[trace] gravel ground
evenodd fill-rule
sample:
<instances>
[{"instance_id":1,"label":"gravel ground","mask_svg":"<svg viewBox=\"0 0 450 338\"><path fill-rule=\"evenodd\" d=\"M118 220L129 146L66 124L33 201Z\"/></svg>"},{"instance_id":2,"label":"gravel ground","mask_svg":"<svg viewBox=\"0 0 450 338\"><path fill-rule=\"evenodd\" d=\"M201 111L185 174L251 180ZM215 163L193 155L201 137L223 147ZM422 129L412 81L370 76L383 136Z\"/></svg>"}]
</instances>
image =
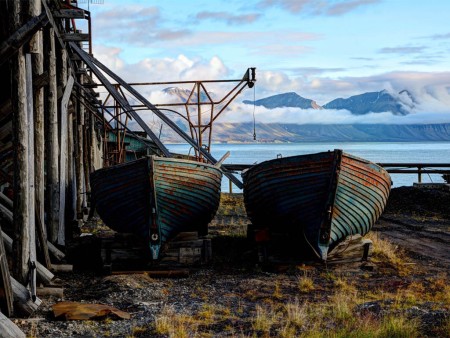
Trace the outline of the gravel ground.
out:
<instances>
[{"instance_id":1,"label":"gravel ground","mask_svg":"<svg viewBox=\"0 0 450 338\"><path fill-rule=\"evenodd\" d=\"M124 337L172 336L278 336L285 332L280 322L273 321L269 329L265 330L254 324L261 308L279 309L287 304L309 304L310 308L330 301L341 287L344 294L350 290L367 297L367 301L361 300L353 311L355 316L382 316L389 314L401 313L420 322L420 331L416 336L444 336L449 324L450 295L445 284L448 279L449 267L433 257L415 254L407 242L397 239L398 246L406 250L407 274L382 260L374 260L367 263L358 262L342 265L327 266L320 264L277 264L265 270L253 260L254 254L246 245L245 226L248 222L244 215L241 196L225 196L210 232L213 237L213 263L207 267L192 269L189 277L176 279L165 278L155 279L143 274L100 276L93 272L60 273L55 283L64 287L64 299L42 298L43 303L33 318L13 320L28 336L49 337L119 336ZM393 191L385 215L391 222L397 220L396 226L416 224L418 212L422 212L420 221L424 224L432 224L448 236L450 193L420 192L412 188L398 188ZM114 318L85 321L61 321L52 318L51 306L60 300L111 305L132 315L130 320L118 320ZM408 290L419 289L418 283L434 296L412 301L398 300L398 296L385 296L373 299L374 290L381 290L383 295L411 295ZM382 221L373 228L389 238L390 231L398 232L398 228L386 226L388 221ZM165 331L161 328L164 320L176 327L175 331ZM329 334L334 330L335 322L330 322L322 329ZM305 292L300 285L305 280L314 285ZM442 250L450 251L447 243L442 243ZM315 323L307 322L303 325L308 328ZM434 203L427 201L431 193ZM404 199L410 195L414 200ZM447 294L443 294L441 289L447 290Z\"/></svg>"}]
</instances>

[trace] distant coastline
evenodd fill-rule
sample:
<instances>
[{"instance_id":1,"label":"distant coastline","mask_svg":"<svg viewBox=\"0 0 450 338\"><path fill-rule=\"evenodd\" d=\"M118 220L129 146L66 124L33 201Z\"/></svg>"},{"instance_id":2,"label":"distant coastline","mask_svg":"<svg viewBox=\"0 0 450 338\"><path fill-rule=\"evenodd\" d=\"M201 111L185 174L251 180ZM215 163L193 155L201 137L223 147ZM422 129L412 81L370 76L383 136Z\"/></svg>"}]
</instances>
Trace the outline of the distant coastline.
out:
<instances>
[{"instance_id":1,"label":"distant coastline","mask_svg":"<svg viewBox=\"0 0 450 338\"><path fill-rule=\"evenodd\" d=\"M213 142L229 144L270 143L327 142L425 142L450 141L450 123L434 124L316 124L271 123L269 124L257 123L255 127L250 121L245 123L216 123L213 127ZM168 143L179 143L179 138L172 133L163 131L162 136L162 141ZM256 141L253 136L254 130L256 133Z\"/></svg>"}]
</instances>

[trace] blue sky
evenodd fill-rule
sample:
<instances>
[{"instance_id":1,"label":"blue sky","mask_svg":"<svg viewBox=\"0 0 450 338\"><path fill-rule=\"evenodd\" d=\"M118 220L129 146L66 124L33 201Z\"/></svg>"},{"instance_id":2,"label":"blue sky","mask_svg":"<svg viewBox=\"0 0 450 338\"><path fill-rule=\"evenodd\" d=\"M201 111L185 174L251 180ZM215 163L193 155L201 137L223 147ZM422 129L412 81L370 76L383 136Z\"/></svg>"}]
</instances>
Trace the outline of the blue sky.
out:
<instances>
[{"instance_id":1,"label":"blue sky","mask_svg":"<svg viewBox=\"0 0 450 338\"><path fill-rule=\"evenodd\" d=\"M90 4L93 21L94 54L129 81L156 81L234 78L242 76L247 67L257 67L256 98L293 91L322 105L335 98L386 89L395 93L407 88L420 102L419 111L430 113L427 117L415 116L416 120L427 120L432 114L438 114L438 120L450 122L450 26L450 1L444 0L334 0L296 0L212 1L193 0L189 1L123 1L105 0L103 5Z\"/></svg>"}]
</instances>

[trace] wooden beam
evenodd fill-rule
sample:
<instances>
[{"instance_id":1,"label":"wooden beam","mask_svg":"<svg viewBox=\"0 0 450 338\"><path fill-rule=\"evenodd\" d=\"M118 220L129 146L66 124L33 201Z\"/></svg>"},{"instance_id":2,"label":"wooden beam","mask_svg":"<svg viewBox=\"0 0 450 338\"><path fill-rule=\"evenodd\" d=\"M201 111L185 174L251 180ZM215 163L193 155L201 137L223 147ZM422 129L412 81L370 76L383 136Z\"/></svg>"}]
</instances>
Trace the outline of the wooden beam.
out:
<instances>
[{"instance_id":1,"label":"wooden beam","mask_svg":"<svg viewBox=\"0 0 450 338\"><path fill-rule=\"evenodd\" d=\"M177 270L163 270L141 271L114 271L110 274L115 275L126 275L141 274L146 275L153 278L184 278L189 276L189 270L185 269L181 269Z\"/></svg>"},{"instance_id":2,"label":"wooden beam","mask_svg":"<svg viewBox=\"0 0 450 338\"><path fill-rule=\"evenodd\" d=\"M68 80L65 88L63 97L61 101L61 119L60 156L60 187L59 185L60 193L59 218L58 239L58 244L65 245L65 225L66 191L67 183L66 179L67 157L67 145L68 123L68 106L69 100L72 92L74 81L74 79L71 75Z\"/></svg>"},{"instance_id":3,"label":"wooden beam","mask_svg":"<svg viewBox=\"0 0 450 338\"><path fill-rule=\"evenodd\" d=\"M64 296L64 290L63 288L55 287L39 287L38 286L37 291L38 296L54 296L59 298L63 298Z\"/></svg>"},{"instance_id":4,"label":"wooden beam","mask_svg":"<svg viewBox=\"0 0 450 338\"><path fill-rule=\"evenodd\" d=\"M36 265L37 279L45 285L51 284L50 283L54 277L54 274L40 263L36 261ZM2 235L4 245L7 252L12 253L13 244L13 240L7 234L2 231L1 232L1 237Z\"/></svg>"},{"instance_id":5,"label":"wooden beam","mask_svg":"<svg viewBox=\"0 0 450 338\"><path fill-rule=\"evenodd\" d=\"M32 75L32 65L31 54L26 54L26 91L27 99L28 145L28 182L29 204L29 223L28 227L29 253L29 275L30 273L29 283L32 296L34 299L36 296L36 273L35 268L37 260L36 257L36 237L35 214L35 175L34 128L34 113Z\"/></svg>"},{"instance_id":6,"label":"wooden beam","mask_svg":"<svg viewBox=\"0 0 450 338\"><path fill-rule=\"evenodd\" d=\"M2 240L0 240L0 308L1 312L7 314L10 318L13 314L14 309L13 306L13 294L10 280L10 276L8 264L6 254L5 248ZM0 230L1 232L1 225Z\"/></svg>"},{"instance_id":7,"label":"wooden beam","mask_svg":"<svg viewBox=\"0 0 450 338\"><path fill-rule=\"evenodd\" d=\"M70 45L75 52L81 57L86 64L103 84L108 91L120 105L125 112L132 117L154 142L163 153L167 157L171 157L170 151L163 145L159 139L154 133L142 119L134 110L130 105L126 99L120 94L110 82L103 74L94 64L90 56L76 45L75 43L71 42Z\"/></svg>"},{"instance_id":8,"label":"wooden beam","mask_svg":"<svg viewBox=\"0 0 450 338\"><path fill-rule=\"evenodd\" d=\"M13 201L8 197L1 192L0 193L0 203L3 203L11 212L12 214L13 206Z\"/></svg>"},{"instance_id":9,"label":"wooden beam","mask_svg":"<svg viewBox=\"0 0 450 338\"><path fill-rule=\"evenodd\" d=\"M62 261L65 258L65 254L61 251L55 246L52 243L48 242L48 248L49 250L58 261Z\"/></svg>"},{"instance_id":10,"label":"wooden beam","mask_svg":"<svg viewBox=\"0 0 450 338\"><path fill-rule=\"evenodd\" d=\"M52 270L55 272L72 272L73 270L73 265L69 264L53 264L52 266Z\"/></svg>"},{"instance_id":11,"label":"wooden beam","mask_svg":"<svg viewBox=\"0 0 450 338\"><path fill-rule=\"evenodd\" d=\"M47 245L47 232L45 222L45 207L44 203L45 195L45 170L44 166L45 150L45 131L44 92L44 88L49 82L48 71L44 71L43 36L43 32L39 31L30 43L36 38L34 49L35 52L32 59L33 65L34 112L34 134L35 156L34 160L35 172L35 213L36 231L40 246L44 266L48 269L52 266ZM34 1L34 10L38 12L42 11L41 1Z\"/></svg>"},{"instance_id":12,"label":"wooden beam","mask_svg":"<svg viewBox=\"0 0 450 338\"><path fill-rule=\"evenodd\" d=\"M20 48L28 41L29 41L38 30L47 25L49 21L46 14L42 12L42 14L29 20L27 23L18 29L5 41L1 43L0 48L0 65L1 65L8 60L15 54L19 52Z\"/></svg>"},{"instance_id":13,"label":"wooden beam","mask_svg":"<svg viewBox=\"0 0 450 338\"><path fill-rule=\"evenodd\" d=\"M104 83L105 76L98 70L102 71L116 81L132 95L142 103L188 143L200 152L210 163L214 164L218 162L209 152L202 147L191 137L186 133L174 122L170 119L155 106L149 102L146 98L130 85L127 83L116 74L98 60L89 55L72 42L69 42L71 47L85 62L98 78L105 86L112 86L110 82ZM242 182L232 174L224 171L224 175L228 177L235 185L241 189L243 188ZM142 119L132 108L130 112L127 108L130 114L142 128L146 131L146 127L148 128L145 122L141 126ZM160 148L158 137L156 141L151 137ZM172 157L169 155L165 154L166 157ZM108 91L112 94L109 88Z\"/></svg>"},{"instance_id":14,"label":"wooden beam","mask_svg":"<svg viewBox=\"0 0 450 338\"><path fill-rule=\"evenodd\" d=\"M47 28L45 36L47 44L46 51L46 67L49 74L49 85L46 92L47 108L47 122L48 130L46 133L47 172L47 196L49 209L47 210L48 228L48 239L54 244L57 240L59 221L59 149L58 135L59 137L57 99L56 60L55 33L53 28Z\"/></svg>"},{"instance_id":15,"label":"wooden beam","mask_svg":"<svg viewBox=\"0 0 450 338\"><path fill-rule=\"evenodd\" d=\"M11 85L13 112L14 154L14 206L13 219L14 235L18 240L14 243L13 254L14 258L13 265L13 276L26 285L29 268L29 224L30 220L29 203L29 189L28 172L29 168L28 157L28 146L29 148L27 105L26 74L25 59L22 48L19 48L16 55L12 58L12 87ZM22 2L13 2L11 12L12 30L18 29L21 25Z\"/></svg>"},{"instance_id":16,"label":"wooden beam","mask_svg":"<svg viewBox=\"0 0 450 338\"><path fill-rule=\"evenodd\" d=\"M0 116L4 117L0 123L1 124L5 123L3 121L8 119L8 114L9 116L12 111L12 104L11 99L8 98L0 104Z\"/></svg>"},{"instance_id":17,"label":"wooden beam","mask_svg":"<svg viewBox=\"0 0 450 338\"><path fill-rule=\"evenodd\" d=\"M61 39L62 37L63 41L70 42L76 42L89 41L89 34L83 33L68 33L64 34L61 34Z\"/></svg>"},{"instance_id":18,"label":"wooden beam","mask_svg":"<svg viewBox=\"0 0 450 338\"><path fill-rule=\"evenodd\" d=\"M11 282L14 298L15 311L16 315L28 317L34 313L38 308L42 302L38 297L33 301L30 295L29 290L15 279L11 277Z\"/></svg>"},{"instance_id":19,"label":"wooden beam","mask_svg":"<svg viewBox=\"0 0 450 338\"><path fill-rule=\"evenodd\" d=\"M53 11L53 17L56 18L66 18L71 19L69 18L78 19L83 19L85 18L85 14L84 10L80 9L59 9L61 10L57 10Z\"/></svg>"},{"instance_id":20,"label":"wooden beam","mask_svg":"<svg viewBox=\"0 0 450 338\"><path fill-rule=\"evenodd\" d=\"M13 221L12 205L12 201L6 196L2 193L0 193L0 213L2 213L7 219L11 224ZM59 262L65 258L65 254L51 243L47 241L46 240L48 249ZM45 265L48 269L53 265L49 264L50 265L45 264Z\"/></svg>"},{"instance_id":21,"label":"wooden beam","mask_svg":"<svg viewBox=\"0 0 450 338\"><path fill-rule=\"evenodd\" d=\"M18 328L16 324L15 324L4 315L4 314L0 313L0 327L1 337L4 338L26 338L26 335Z\"/></svg>"},{"instance_id":22,"label":"wooden beam","mask_svg":"<svg viewBox=\"0 0 450 338\"><path fill-rule=\"evenodd\" d=\"M0 214L11 224L13 224L13 212L9 210L9 208L3 205L0 200Z\"/></svg>"},{"instance_id":23,"label":"wooden beam","mask_svg":"<svg viewBox=\"0 0 450 338\"><path fill-rule=\"evenodd\" d=\"M35 75L34 78L33 83L33 87L35 91L38 91L49 84L49 79L48 72L46 71L38 75Z\"/></svg>"},{"instance_id":24,"label":"wooden beam","mask_svg":"<svg viewBox=\"0 0 450 338\"><path fill-rule=\"evenodd\" d=\"M83 134L84 124L84 116L85 108L83 104L82 105L83 98L78 98L77 102L76 129L76 143L75 145L76 149L75 153L76 185L77 190L76 193L76 219L83 219L82 211L85 198L85 191L84 164L84 152L83 154L84 147Z\"/></svg>"}]
</instances>

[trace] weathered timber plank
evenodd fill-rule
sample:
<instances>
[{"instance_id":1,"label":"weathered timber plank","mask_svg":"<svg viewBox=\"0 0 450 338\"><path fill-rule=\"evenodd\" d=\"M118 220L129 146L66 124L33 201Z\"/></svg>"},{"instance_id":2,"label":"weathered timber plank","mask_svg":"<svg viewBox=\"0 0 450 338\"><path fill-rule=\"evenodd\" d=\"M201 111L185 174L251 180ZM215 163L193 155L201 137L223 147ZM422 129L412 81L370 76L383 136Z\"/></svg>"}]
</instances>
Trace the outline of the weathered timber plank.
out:
<instances>
[{"instance_id":1,"label":"weathered timber plank","mask_svg":"<svg viewBox=\"0 0 450 338\"><path fill-rule=\"evenodd\" d=\"M53 264L52 267L52 271L59 272L72 272L73 270L73 265L69 264Z\"/></svg>"},{"instance_id":2,"label":"weathered timber plank","mask_svg":"<svg viewBox=\"0 0 450 338\"><path fill-rule=\"evenodd\" d=\"M362 261L367 259L371 255L373 250L373 246L372 241L368 239L364 239L361 235L357 234L359 235L350 236L334 248L332 252L328 256L327 262L331 264L338 263L342 263Z\"/></svg>"},{"instance_id":3,"label":"weathered timber plank","mask_svg":"<svg viewBox=\"0 0 450 338\"><path fill-rule=\"evenodd\" d=\"M48 248L50 252L51 253L52 253L55 258L59 261L63 260L65 258L65 254L55 246L52 243L48 242L47 241Z\"/></svg>"},{"instance_id":4,"label":"weathered timber plank","mask_svg":"<svg viewBox=\"0 0 450 338\"><path fill-rule=\"evenodd\" d=\"M55 296L59 298L63 298L64 294L64 289L59 287L38 287L37 290L37 295L42 297L43 296Z\"/></svg>"},{"instance_id":5,"label":"weathered timber plank","mask_svg":"<svg viewBox=\"0 0 450 338\"><path fill-rule=\"evenodd\" d=\"M66 198L66 189L67 185L66 176L66 171L67 165L66 163L68 154L67 153L67 145L68 123L68 105L69 101L72 91L74 82L74 78L70 76L65 87L63 97L61 101L61 123L60 146L60 184L59 188L60 190L59 217L58 240L58 244L65 245L65 220Z\"/></svg>"},{"instance_id":6,"label":"weathered timber plank","mask_svg":"<svg viewBox=\"0 0 450 338\"><path fill-rule=\"evenodd\" d=\"M37 279L45 285L48 285L54 277L54 274L40 263L37 260L36 265L37 275ZM4 245L7 252L12 253L13 241L7 234L2 231L1 230L1 235L3 238Z\"/></svg>"},{"instance_id":7,"label":"weathered timber plank","mask_svg":"<svg viewBox=\"0 0 450 338\"><path fill-rule=\"evenodd\" d=\"M14 245L13 252L14 257L12 273L21 282L25 282L28 276L29 250L29 224L30 220L29 203L29 186L28 173L29 169L28 156L29 139L28 134L27 95L26 84L27 82L26 75L25 57L22 46L12 60L12 82L11 86L13 111L13 132L15 136L14 141L14 205L13 220L14 236L19 239ZM11 12L11 19L14 23L11 28L14 30L21 26L21 14L23 3L14 3Z\"/></svg>"},{"instance_id":8,"label":"weathered timber plank","mask_svg":"<svg viewBox=\"0 0 450 338\"><path fill-rule=\"evenodd\" d=\"M27 23L18 29L5 41L1 43L0 48L0 65L10 59L13 55L17 53L24 44L31 39L36 32L47 24L49 21L45 13L42 14L29 20Z\"/></svg>"},{"instance_id":9,"label":"weathered timber plank","mask_svg":"<svg viewBox=\"0 0 450 338\"><path fill-rule=\"evenodd\" d=\"M56 18L67 18L80 19L85 18L85 14L84 10L80 9L59 9L61 10L57 10L53 11L53 17Z\"/></svg>"},{"instance_id":10,"label":"weathered timber plank","mask_svg":"<svg viewBox=\"0 0 450 338\"><path fill-rule=\"evenodd\" d=\"M49 28L45 30L46 49L45 60L45 65L49 73L49 85L46 92L47 107L46 111L47 117L48 132L46 132L47 178L47 196L49 209L47 212L48 220L48 238L52 243L56 242L57 238L59 223L59 144L58 137L59 133L58 122L57 95L56 53L55 38L55 32L53 28Z\"/></svg>"},{"instance_id":11,"label":"weathered timber plank","mask_svg":"<svg viewBox=\"0 0 450 338\"><path fill-rule=\"evenodd\" d=\"M13 207L13 201L8 197L1 192L0 193L0 202L2 202L12 213Z\"/></svg>"},{"instance_id":12,"label":"weathered timber plank","mask_svg":"<svg viewBox=\"0 0 450 338\"><path fill-rule=\"evenodd\" d=\"M33 85L33 89L36 91L43 88L44 87L49 84L49 79L48 72L46 71L42 73L41 74L34 77Z\"/></svg>"},{"instance_id":13,"label":"weathered timber plank","mask_svg":"<svg viewBox=\"0 0 450 338\"><path fill-rule=\"evenodd\" d=\"M143 274L150 276L148 277L159 278L184 278L189 276L189 270L185 269L181 269L179 270L165 270L143 271L114 271L113 270L112 275L122 275Z\"/></svg>"},{"instance_id":14,"label":"weathered timber plank","mask_svg":"<svg viewBox=\"0 0 450 338\"><path fill-rule=\"evenodd\" d=\"M14 298L15 313L18 315L27 317L34 313L38 308L42 302L39 298L36 298L34 302L32 299L29 290L12 277L11 278L11 282Z\"/></svg>"},{"instance_id":15,"label":"weathered timber plank","mask_svg":"<svg viewBox=\"0 0 450 338\"><path fill-rule=\"evenodd\" d=\"M74 42L89 41L89 34L81 33L68 33L66 34L61 34L61 37L64 41L69 42Z\"/></svg>"},{"instance_id":16,"label":"weathered timber plank","mask_svg":"<svg viewBox=\"0 0 450 338\"><path fill-rule=\"evenodd\" d=\"M4 313L11 317L13 313L13 294L10 280L10 276L8 264L6 254L5 248L2 240L0 240L0 311ZM0 230L1 232L1 225Z\"/></svg>"},{"instance_id":17,"label":"weathered timber plank","mask_svg":"<svg viewBox=\"0 0 450 338\"><path fill-rule=\"evenodd\" d=\"M0 313L0 337L3 338L25 338L26 336L17 326L17 325L7 318L4 314Z\"/></svg>"},{"instance_id":18,"label":"weathered timber plank","mask_svg":"<svg viewBox=\"0 0 450 338\"><path fill-rule=\"evenodd\" d=\"M26 84L28 132L28 176L29 212L28 238L29 242L29 264L34 267L37 261L36 256L36 247L35 204L35 160L34 127L34 99L32 73L32 56L28 53L26 56ZM30 288L32 296L36 297L36 274L33 268L31 268L30 275Z\"/></svg>"}]
</instances>

